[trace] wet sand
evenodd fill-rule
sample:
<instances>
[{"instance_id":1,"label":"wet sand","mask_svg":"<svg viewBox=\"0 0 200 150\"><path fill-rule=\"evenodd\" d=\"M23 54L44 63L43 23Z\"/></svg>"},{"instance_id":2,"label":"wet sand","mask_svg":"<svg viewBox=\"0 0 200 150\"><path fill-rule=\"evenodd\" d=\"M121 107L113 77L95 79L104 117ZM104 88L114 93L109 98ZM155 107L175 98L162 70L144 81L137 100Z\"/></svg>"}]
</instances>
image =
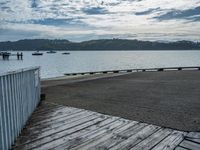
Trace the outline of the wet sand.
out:
<instances>
[{"instance_id":1,"label":"wet sand","mask_svg":"<svg viewBox=\"0 0 200 150\"><path fill-rule=\"evenodd\" d=\"M117 76L112 76L115 74L92 76L78 77L75 79L68 79L64 78L42 81L42 93L46 93L46 101L74 107L86 109L106 114L112 115L143 122L175 129L187 131L200 131L200 71L168 71L164 72L141 72L133 73Z\"/></svg>"}]
</instances>

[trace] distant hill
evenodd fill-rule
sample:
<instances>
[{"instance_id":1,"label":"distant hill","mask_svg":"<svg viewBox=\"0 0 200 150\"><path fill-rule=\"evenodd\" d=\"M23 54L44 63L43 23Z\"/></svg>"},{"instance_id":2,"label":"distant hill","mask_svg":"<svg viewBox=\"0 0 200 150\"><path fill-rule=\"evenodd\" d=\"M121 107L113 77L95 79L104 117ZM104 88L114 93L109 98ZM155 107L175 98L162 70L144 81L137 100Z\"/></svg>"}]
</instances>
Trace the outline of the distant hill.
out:
<instances>
[{"instance_id":1,"label":"distant hill","mask_svg":"<svg viewBox=\"0 0 200 150\"><path fill-rule=\"evenodd\" d=\"M200 42L183 41L171 42L158 42L142 41L136 40L116 39L107 39L95 40L80 42L71 42L67 40L58 40L38 39L24 39L26 40L21 40L13 42L8 41L6 42L0 42L0 51L5 50L31 51L36 50L200 50Z\"/></svg>"}]
</instances>

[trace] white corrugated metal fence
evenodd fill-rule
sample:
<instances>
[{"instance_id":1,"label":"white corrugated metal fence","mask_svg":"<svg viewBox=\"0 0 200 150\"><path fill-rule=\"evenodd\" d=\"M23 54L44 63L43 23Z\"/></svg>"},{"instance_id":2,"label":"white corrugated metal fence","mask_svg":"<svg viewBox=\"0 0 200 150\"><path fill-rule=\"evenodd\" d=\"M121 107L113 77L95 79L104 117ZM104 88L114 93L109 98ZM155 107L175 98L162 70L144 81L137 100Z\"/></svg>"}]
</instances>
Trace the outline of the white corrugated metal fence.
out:
<instances>
[{"instance_id":1,"label":"white corrugated metal fence","mask_svg":"<svg viewBox=\"0 0 200 150\"><path fill-rule=\"evenodd\" d=\"M0 74L0 150L5 150L9 149L14 142L16 138L20 133L22 129L26 123L28 119L37 106L40 100L40 68L38 67L34 67L36 68L23 69L16 71L3 74Z\"/></svg>"}]
</instances>

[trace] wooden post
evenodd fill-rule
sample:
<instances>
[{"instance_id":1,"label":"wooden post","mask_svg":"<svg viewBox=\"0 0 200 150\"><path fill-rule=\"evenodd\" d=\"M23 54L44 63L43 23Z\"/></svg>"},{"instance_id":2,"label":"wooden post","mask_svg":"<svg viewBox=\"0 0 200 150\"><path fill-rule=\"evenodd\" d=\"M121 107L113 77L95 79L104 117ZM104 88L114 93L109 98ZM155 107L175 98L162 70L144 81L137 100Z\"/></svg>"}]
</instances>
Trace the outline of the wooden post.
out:
<instances>
[{"instance_id":1,"label":"wooden post","mask_svg":"<svg viewBox=\"0 0 200 150\"><path fill-rule=\"evenodd\" d=\"M112 72L114 73L119 73L119 71L117 70L115 71Z\"/></svg>"},{"instance_id":2,"label":"wooden post","mask_svg":"<svg viewBox=\"0 0 200 150\"><path fill-rule=\"evenodd\" d=\"M159 68L158 71L164 71L164 69L163 68Z\"/></svg>"},{"instance_id":3,"label":"wooden post","mask_svg":"<svg viewBox=\"0 0 200 150\"><path fill-rule=\"evenodd\" d=\"M180 71L183 69L181 67L177 69Z\"/></svg>"},{"instance_id":4,"label":"wooden post","mask_svg":"<svg viewBox=\"0 0 200 150\"><path fill-rule=\"evenodd\" d=\"M18 52L17 53L17 58L19 61L20 56Z\"/></svg>"},{"instance_id":5,"label":"wooden post","mask_svg":"<svg viewBox=\"0 0 200 150\"><path fill-rule=\"evenodd\" d=\"M20 57L21 55L21 60L23 60L23 53L21 51Z\"/></svg>"}]
</instances>

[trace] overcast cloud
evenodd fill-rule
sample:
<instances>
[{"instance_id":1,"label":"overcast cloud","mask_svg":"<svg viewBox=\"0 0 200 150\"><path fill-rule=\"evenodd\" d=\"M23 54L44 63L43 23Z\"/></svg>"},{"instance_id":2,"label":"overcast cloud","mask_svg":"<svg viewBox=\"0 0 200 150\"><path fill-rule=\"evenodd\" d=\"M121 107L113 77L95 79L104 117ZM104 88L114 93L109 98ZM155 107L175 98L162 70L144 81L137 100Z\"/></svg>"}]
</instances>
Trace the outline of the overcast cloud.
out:
<instances>
[{"instance_id":1,"label":"overcast cloud","mask_svg":"<svg viewBox=\"0 0 200 150\"><path fill-rule=\"evenodd\" d=\"M74 41L81 41L102 38L125 38L129 39L152 40L172 41L177 40L189 40L200 41L200 0L120 0L73 0L0 0L0 41L15 40L30 38L68 39Z\"/></svg>"}]
</instances>

